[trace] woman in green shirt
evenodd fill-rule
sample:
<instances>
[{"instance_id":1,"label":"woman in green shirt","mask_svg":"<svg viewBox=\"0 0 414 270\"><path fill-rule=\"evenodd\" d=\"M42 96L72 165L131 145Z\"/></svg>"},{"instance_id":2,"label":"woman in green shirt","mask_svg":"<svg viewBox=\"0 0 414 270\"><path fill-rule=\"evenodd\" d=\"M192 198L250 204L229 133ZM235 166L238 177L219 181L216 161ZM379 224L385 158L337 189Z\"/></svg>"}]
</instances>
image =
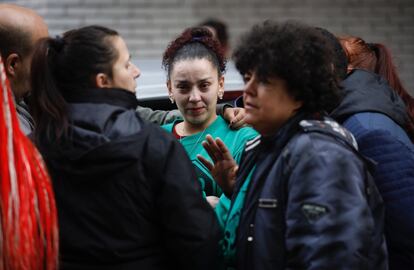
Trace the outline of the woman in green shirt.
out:
<instances>
[{"instance_id":1,"label":"woman in green shirt","mask_svg":"<svg viewBox=\"0 0 414 270\"><path fill-rule=\"evenodd\" d=\"M202 142L208 134L215 138L219 137L226 145L236 162L240 160L246 141L257 136L257 132L248 127L237 130L230 129L227 122L220 116L216 114L217 101L223 97L224 91L224 74L226 63L222 48L207 29L198 27L188 29L168 45L163 57L163 66L167 72L167 85L171 102L175 102L184 119L178 120L162 127L172 133L182 143L195 167L204 192L210 203L214 204L214 197L222 196L222 191L214 181L208 169L197 159L197 154L209 159L209 156L202 146Z\"/></svg>"}]
</instances>

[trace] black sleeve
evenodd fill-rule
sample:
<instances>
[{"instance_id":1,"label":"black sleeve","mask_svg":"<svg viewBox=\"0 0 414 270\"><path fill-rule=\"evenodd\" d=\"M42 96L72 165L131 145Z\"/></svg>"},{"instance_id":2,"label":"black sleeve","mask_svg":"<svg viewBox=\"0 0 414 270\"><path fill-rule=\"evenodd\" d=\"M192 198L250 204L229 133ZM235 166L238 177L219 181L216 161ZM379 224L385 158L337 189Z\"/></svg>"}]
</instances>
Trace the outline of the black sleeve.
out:
<instances>
[{"instance_id":1,"label":"black sleeve","mask_svg":"<svg viewBox=\"0 0 414 270\"><path fill-rule=\"evenodd\" d=\"M157 191L157 204L160 211L159 218L165 234L165 245L171 256L174 260L178 260L181 269L220 269L222 262L218 243L221 238L221 234L216 216L213 210L202 196L202 191L192 164L180 143L174 139L170 139L166 153L166 157L158 164L154 164L160 174L161 182Z\"/></svg>"},{"instance_id":2,"label":"black sleeve","mask_svg":"<svg viewBox=\"0 0 414 270\"><path fill-rule=\"evenodd\" d=\"M288 256L286 261L288 269L366 269L360 265L366 263L366 256L363 252L369 249L371 233L374 229L374 222L364 194L365 188L364 183L365 173L364 168L360 160L350 152L337 146L322 148L307 149L301 153L297 163L292 165L292 172L289 178L287 189L286 220L286 248Z\"/></svg>"}]
</instances>

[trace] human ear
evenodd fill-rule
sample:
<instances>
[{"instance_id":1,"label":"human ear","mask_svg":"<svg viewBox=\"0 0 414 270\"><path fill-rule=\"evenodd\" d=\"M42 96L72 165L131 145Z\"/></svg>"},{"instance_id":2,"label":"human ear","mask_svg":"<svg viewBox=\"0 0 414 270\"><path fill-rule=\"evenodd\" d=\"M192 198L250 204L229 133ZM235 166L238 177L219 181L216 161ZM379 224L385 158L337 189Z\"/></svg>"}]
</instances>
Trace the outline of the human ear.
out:
<instances>
[{"instance_id":1,"label":"human ear","mask_svg":"<svg viewBox=\"0 0 414 270\"><path fill-rule=\"evenodd\" d=\"M174 96L173 96L171 84L169 80L166 82L166 83L169 95L169 100L170 98L171 103L174 103Z\"/></svg>"},{"instance_id":2,"label":"human ear","mask_svg":"<svg viewBox=\"0 0 414 270\"><path fill-rule=\"evenodd\" d=\"M218 83L219 87L218 94L219 99L223 99L224 93L224 76L221 76L219 79Z\"/></svg>"},{"instance_id":3,"label":"human ear","mask_svg":"<svg viewBox=\"0 0 414 270\"><path fill-rule=\"evenodd\" d=\"M113 86L112 82L108 76L104 73L98 73L95 77L95 85L99 88L109 88Z\"/></svg>"},{"instance_id":4,"label":"human ear","mask_svg":"<svg viewBox=\"0 0 414 270\"><path fill-rule=\"evenodd\" d=\"M22 63L20 56L16 53L12 53L6 58L5 65L6 74L10 77L12 78L16 77L20 67L21 67L21 61Z\"/></svg>"}]
</instances>

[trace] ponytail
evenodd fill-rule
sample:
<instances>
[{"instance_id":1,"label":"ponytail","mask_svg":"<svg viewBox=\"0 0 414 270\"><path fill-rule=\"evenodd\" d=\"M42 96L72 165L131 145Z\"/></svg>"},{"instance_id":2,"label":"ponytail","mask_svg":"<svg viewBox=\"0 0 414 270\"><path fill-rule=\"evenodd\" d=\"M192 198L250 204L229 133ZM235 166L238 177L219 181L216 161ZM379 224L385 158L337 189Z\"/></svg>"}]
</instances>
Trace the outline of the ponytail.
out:
<instances>
[{"instance_id":1,"label":"ponytail","mask_svg":"<svg viewBox=\"0 0 414 270\"><path fill-rule=\"evenodd\" d=\"M412 141L414 142L414 98L409 95L408 91L404 87L396 71L396 68L393 62L391 53L389 49L382 44L376 43L372 45L377 57L377 62L375 68L375 72L387 80L391 87L401 98L404 102L407 108L408 119L408 123L406 129L407 132Z\"/></svg>"},{"instance_id":2,"label":"ponytail","mask_svg":"<svg viewBox=\"0 0 414 270\"><path fill-rule=\"evenodd\" d=\"M31 70L32 99L31 107L36 127L34 131L35 142L38 144L41 138L50 141L57 141L61 138L67 135L68 124L67 105L57 85L56 74L57 61L59 61L59 55L63 49L64 45L64 41L59 38L47 38L40 41L34 53L32 61Z\"/></svg>"}]
</instances>

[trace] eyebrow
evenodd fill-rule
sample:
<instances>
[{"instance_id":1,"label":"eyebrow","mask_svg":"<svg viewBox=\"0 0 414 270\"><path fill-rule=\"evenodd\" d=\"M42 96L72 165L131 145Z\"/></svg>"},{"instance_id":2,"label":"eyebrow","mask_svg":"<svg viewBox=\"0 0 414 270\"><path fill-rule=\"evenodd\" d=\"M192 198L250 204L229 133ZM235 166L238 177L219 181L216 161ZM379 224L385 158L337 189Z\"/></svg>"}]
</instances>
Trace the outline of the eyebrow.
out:
<instances>
[{"instance_id":1,"label":"eyebrow","mask_svg":"<svg viewBox=\"0 0 414 270\"><path fill-rule=\"evenodd\" d=\"M196 82L201 82L210 80L213 78L211 77L208 77L201 79ZM176 79L175 82L188 82L188 80L180 80Z\"/></svg>"}]
</instances>

